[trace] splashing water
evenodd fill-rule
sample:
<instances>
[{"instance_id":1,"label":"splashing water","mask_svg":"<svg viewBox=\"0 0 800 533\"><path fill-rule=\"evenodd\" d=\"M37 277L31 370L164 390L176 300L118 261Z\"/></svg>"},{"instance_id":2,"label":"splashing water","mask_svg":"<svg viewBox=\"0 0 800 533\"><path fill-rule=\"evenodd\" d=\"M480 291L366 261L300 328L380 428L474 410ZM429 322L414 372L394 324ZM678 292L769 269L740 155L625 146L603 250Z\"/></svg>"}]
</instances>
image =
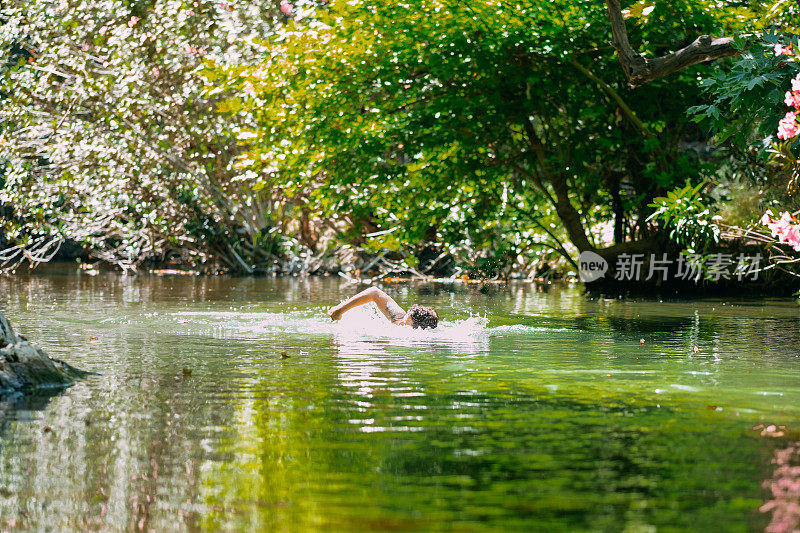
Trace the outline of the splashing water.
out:
<instances>
[{"instance_id":1,"label":"splashing water","mask_svg":"<svg viewBox=\"0 0 800 533\"><path fill-rule=\"evenodd\" d=\"M413 347L438 346L471 351L482 351L487 348L492 329L487 327L488 319L484 317L474 316L461 320L441 320L435 329L416 329L406 326L395 325L387 321L372 304L348 311L339 322L332 322L327 315L327 309L314 309L281 313L227 312L179 312L168 315L171 323L164 326L176 333L211 335L218 338L244 338L265 339L291 335L330 336L341 343L350 343L356 340L381 341L393 345Z\"/></svg>"},{"instance_id":2,"label":"splashing water","mask_svg":"<svg viewBox=\"0 0 800 533\"><path fill-rule=\"evenodd\" d=\"M239 312L179 312L169 315L174 326L189 324L178 329L188 334L207 333L209 326L227 338L242 336L261 339L281 335L304 335L323 336L332 335L338 339L359 337L364 339L389 341L393 344L408 346L429 345L451 345L472 344L492 337L575 331L573 329L523 325L519 324L488 327L488 317L475 315L464 319L440 320L436 329L416 329L389 323L372 304L347 311L339 322L332 322L327 315L327 309L315 309L277 313ZM203 331L197 331L195 326L200 326Z\"/></svg>"}]
</instances>

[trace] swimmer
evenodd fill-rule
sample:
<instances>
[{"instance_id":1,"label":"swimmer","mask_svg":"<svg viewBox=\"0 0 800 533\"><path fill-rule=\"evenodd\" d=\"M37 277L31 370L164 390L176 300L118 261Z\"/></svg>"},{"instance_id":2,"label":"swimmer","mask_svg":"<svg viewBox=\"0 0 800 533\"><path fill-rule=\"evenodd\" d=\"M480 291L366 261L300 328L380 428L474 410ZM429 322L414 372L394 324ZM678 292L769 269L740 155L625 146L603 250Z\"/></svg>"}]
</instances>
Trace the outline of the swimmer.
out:
<instances>
[{"instance_id":1,"label":"swimmer","mask_svg":"<svg viewBox=\"0 0 800 533\"><path fill-rule=\"evenodd\" d=\"M407 313L386 293L374 286L359 293L330 310L329 314L332 320L338 321L345 312L355 307L374 302L382 313L395 325L409 325L415 328L436 328L438 321L438 316L435 310L431 308L414 304Z\"/></svg>"}]
</instances>

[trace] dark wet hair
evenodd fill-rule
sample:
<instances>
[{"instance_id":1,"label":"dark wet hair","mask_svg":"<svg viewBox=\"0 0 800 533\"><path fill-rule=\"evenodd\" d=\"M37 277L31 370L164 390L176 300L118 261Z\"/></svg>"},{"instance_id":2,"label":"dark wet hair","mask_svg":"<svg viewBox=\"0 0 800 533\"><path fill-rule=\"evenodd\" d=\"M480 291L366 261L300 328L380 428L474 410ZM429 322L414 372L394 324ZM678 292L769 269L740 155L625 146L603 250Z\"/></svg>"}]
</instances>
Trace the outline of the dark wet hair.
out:
<instances>
[{"instance_id":1,"label":"dark wet hair","mask_svg":"<svg viewBox=\"0 0 800 533\"><path fill-rule=\"evenodd\" d=\"M438 315L433 308L414 304L410 307L408 314L412 320L411 324L413 328L422 328L424 329L429 328L431 329L436 328L439 320Z\"/></svg>"}]
</instances>

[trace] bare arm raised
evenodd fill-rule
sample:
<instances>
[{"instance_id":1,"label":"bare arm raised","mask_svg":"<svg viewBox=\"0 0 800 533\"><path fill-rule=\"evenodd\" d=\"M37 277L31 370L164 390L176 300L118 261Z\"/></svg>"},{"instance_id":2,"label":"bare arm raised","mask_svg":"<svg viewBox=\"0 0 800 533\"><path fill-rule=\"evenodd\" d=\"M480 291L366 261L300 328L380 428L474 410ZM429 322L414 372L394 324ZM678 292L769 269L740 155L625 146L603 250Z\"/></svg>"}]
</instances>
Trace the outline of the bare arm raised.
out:
<instances>
[{"instance_id":1,"label":"bare arm raised","mask_svg":"<svg viewBox=\"0 0 800 533\"><path fill-rule=\"evenodd\" d=\"M406 312L387 294L376 287L371 287L357 294L333 308L329 313L332 320L339 320L344 313L352 308L372 302L376 304L379 310L393 323L397 323L406 317Z\"/></svg>"}]
</instances>

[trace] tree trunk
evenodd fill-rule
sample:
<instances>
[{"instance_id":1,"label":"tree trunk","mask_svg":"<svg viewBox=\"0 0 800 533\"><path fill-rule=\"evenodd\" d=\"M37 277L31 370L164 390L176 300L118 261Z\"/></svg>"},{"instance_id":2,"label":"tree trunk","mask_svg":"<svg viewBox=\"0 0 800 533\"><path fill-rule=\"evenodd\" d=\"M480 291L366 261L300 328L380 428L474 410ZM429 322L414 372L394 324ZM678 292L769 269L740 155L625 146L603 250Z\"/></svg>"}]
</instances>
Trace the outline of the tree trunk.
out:
<instances>
[{"instance_id":1,"label":"tree trunk","mask_svg":"<svg viewBox=\"0 0 800 533\"><path fill-rule=\"evenodd\" d=\"M579 252L590 250L594 250L594 246L590 242L580 219L580 215L570 201L567 182L565 176L553 174L550 178L550 182L553 188L555 195L555 206L556 212L561 220L569 236L571 242L578 248Z\"/></svg>"},{"instance_id":2,"label":"tree trunk","mask_svg":"<svg viewBox=\"0 0 800 533\"><path fill-rule=\"evenodd\" d=\"M555 193L555 205L556 211L564 226L572 243L580 252L591 251L596 253L605 259L613 270L617 257L621 254L632 254L636 253L648 255L659 252L661 243L655 239L643 239L626 242L619 242L606 248L598 248L592 245L580 219L580 215L569 199L567 181L559 177L551 177L550 182Z\"/></svg>"},{"instance_id":3,"label":"tree trunk","mask_svg":"<svg viewBox=\"0 0 800 533\"><path fill-rule=\"evenodd\" d=\"M309 208L302 208L301 211L300 223L301 237L301 242L311 250L316 253L319 238L318 233L311 218L311 214Z\"/></svg>"}]
</instances>

